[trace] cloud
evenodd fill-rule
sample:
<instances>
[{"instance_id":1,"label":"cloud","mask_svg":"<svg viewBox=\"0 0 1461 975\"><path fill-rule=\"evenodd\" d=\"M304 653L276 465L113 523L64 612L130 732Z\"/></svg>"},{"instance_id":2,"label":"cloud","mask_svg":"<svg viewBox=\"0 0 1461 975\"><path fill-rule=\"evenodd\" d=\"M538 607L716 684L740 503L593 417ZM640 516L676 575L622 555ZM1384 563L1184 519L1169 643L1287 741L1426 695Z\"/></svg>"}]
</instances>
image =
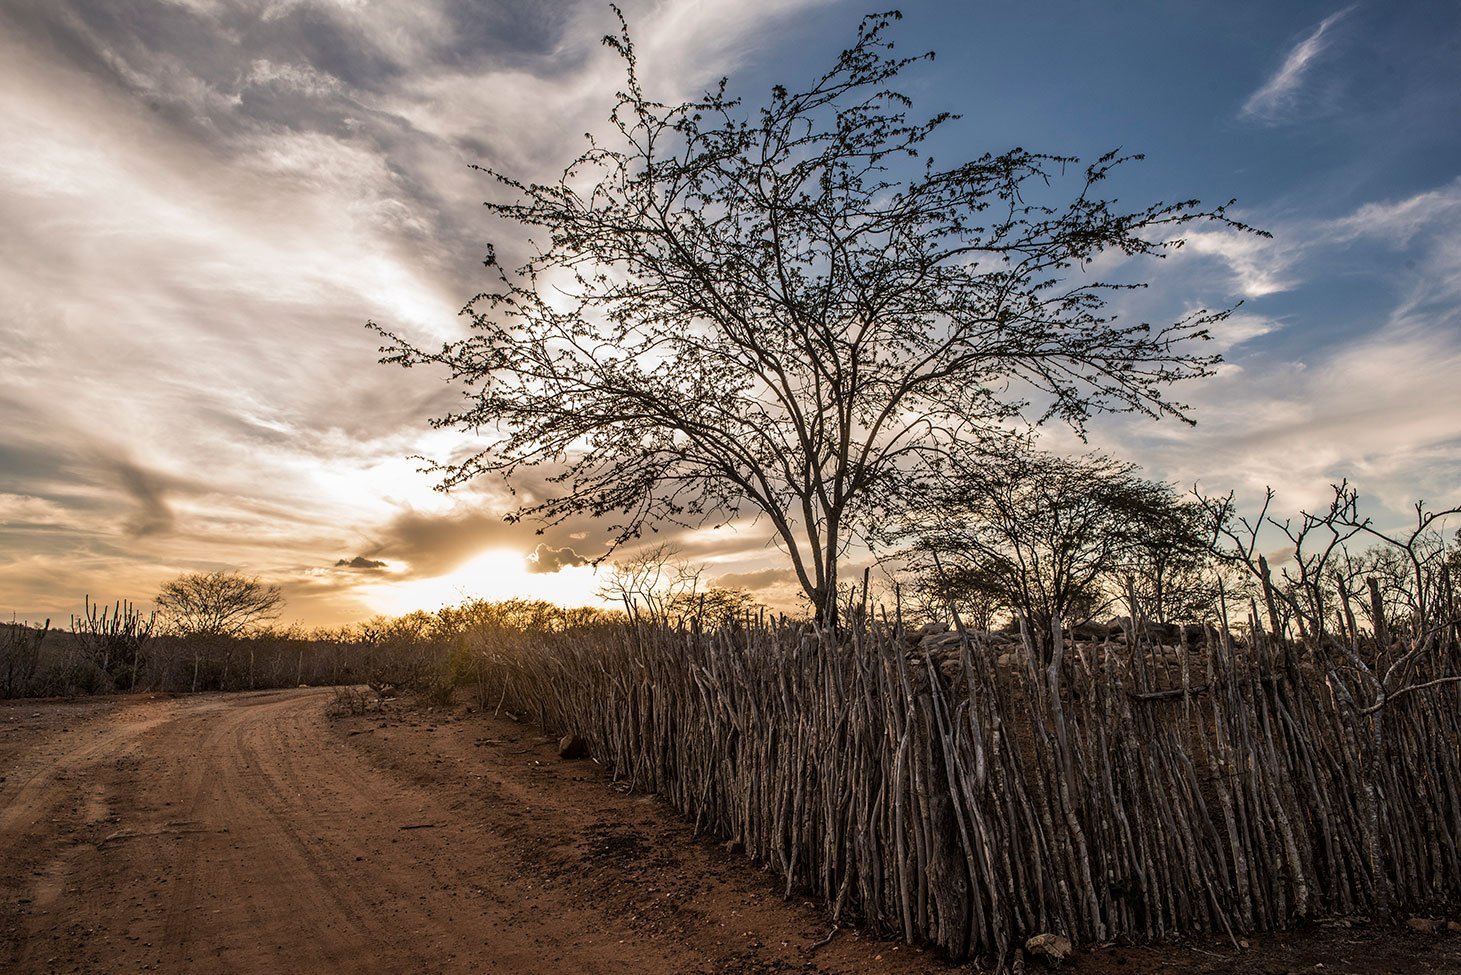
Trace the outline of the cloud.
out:
<instances>
[{"instance_id":1,"label":"cloud","mask_svg":"<svg viewBox=\"0 0 1461 975\"><path fill-rule=\"evenodd\" d=\"M1363 237L1373 237L1383 239L1397 246L1404 246L1426 229L1440 223L1452 223L1461 213L1461 177L1449 184L1395 201L1375 201L1362 205L1352 213L1331 222L1329 228L1337 240L1351 240Z\"/></svg>"},{"instance_id":2,"label":"cloud","mask_svg":"<svg viewBox=\"0 0 1461 975\"><path fill-rule=\"evenodd\" d=\"M760 570L726 573L713 578L714 585L725 588L742 589L753 592L775 589L783 589L789 586L796 586L800 592L800 585L792 569L767 568Z\"/></svg>"},{"instance_id":3,"label":"cloud","mask_svg":"<svg viewBox=\"0 0 1461 975\"><path fill-rule=\"evenodd\" d=\"M1461 177L1445 185L1396 200L1369 202L1349 214L1322 224L1315 230L1313 250L1342 246L1357 248L1376 246L1404 252L1408 257L1405 268L1392 276L1391 284L1404 297L1391 318L1450 325L1446 332L1461 327L1461 205Z\"/></svg>"},{"instance_id":4,"label":"cloud","mask_svg":"<svg viewBox=\"0 0 1461 975\"><path fill-rule=\"evenodd\" d=\"M1398 276L1394 282L1420 292L1452 297L1461 292L1461 235L1452 232L1461 221L1461 177L1450 182L1400 199L1368 201L1348 213L1326 218L1292 216L1269 220L1265 227L1273 236L1264 238L1227 229L1185 232L1179 259L1215 260L1226 269L1231 286L1245 299L1256 299L1298 290L1328 269L1319 264L1347 254L1360 272L1377 263L1366 258L1376 247L1417 252L1411 268L1423 263L1422 273ZM1253 337L1251 315L1241 329L1244 341Z\"/></svg>"},{"instance_id":5,"label":"cloud","mask_svg":"<svg viewBox=\"0 0 1461 975\"><path fill-rule=\"evenodd\" d=\"M1448 504L1461 500L1461 436L1455 419L1461 412L1461 260L1461 179L1398 199L1367 202L1331 219L1288 219L1270 227L1284 259L1283 272L1296 299L1309 301L1308 322L1277 321L1263 312L1265 296L1259 296L1232 320L1241 339L1216 377L1183 390L1198 423L1196 432L1118 419L1093 427L1098 445L1141 461L1157 476L1214 490L1234 488L1251 500L1273 485L1287 511L1324 503L1332 483L1346 477L1355 482L1383 520L1403 521L1408 504L1421 497ZM1323 300L1336 270L1354 290L1336 302ZM1357 309L1352 294L1362 294L1365 304Z\"/></svg>"},{"instance_id":6,"label":"cloud","mask_svg":"<svg viewBox=\"0 0 1461 975\"><path fill-rule=\"evenodd\" d=\"M575 536L594 537L602 534L602 527L586 516L568 520L554 528L541 530L533 523L506 520L503 513L510 508L510 499L489 490L466 488L453 492L459 496L444 509L426 509L408 506L396 511L380 523L360 530L367 540L361 547L362 558L388 561L402 579L431 578L447 574L490 549L517 552L528 551L528 570L535 572L555 572L564 567L588 564L588 560L576 554L566 543ZM533 555L541 556L541 562L533 562ZM547 542L536 541L546 535Z\"/></svg>"},{"instance_id":7,"label":"cloud","mask_svg":"<svg viewBox=\"0 0 1461 975\"><path fill-rule=\"evenodd\" d=\"M62 507L46 499L27 495L10 493L0 493L0 526L48 527L59 526L66 521L66 512Z\"/></svg>"},{"instance_id":8,"label":"cloud","mask_svg":"<svg viewBox=\"0 0 1461 975\"><path fill-rule=\"evenodd\" d=\"M1264 238L1231 229L1189 231L1184 234L1181 252L1186 255L1200 255L1214 258L1227 267L1234 287L1245 298L1259 297L1289 290L1295 282L1290 270L1294 254L1276 238Z\"/></svg>"},{"instance_id":9,"label":"cloud","mask_svg":"<svg viewBox=\"0 0 1461 975\"><path fill-rule=\"evenodd\" d=\"M1276 124L1287 119L1294 110L1301 90L1314 63L1330 45L1332 39L1325 36L1333 26L1349 14L1356 5L1351 5L1327 17L1291 49L1278 69L1261 87L1251 94L1242 107L1239 116L1269 124Z\"/></svg>"},{"instance_id":10,"label":"cloud","mask_svg":"<svg viewBox=\"0 0 1461 975\"><path fill-rule=\"evenodd\" d=\"M1214 329L1214 351L1227 355L1239 346L1275 332L1283 327L1281 323L1266 316L1239 311L1234 313L1219 326Z\"/></svg>"},{"instance_id":11,"label":"cloud","mask_svg":"<svg viewBox=\"0 0 1461 975\"><path fill-rule=\"evenodd\" d=\"M168 533L175 528L176 518L166 498L167 487L166 480L155 473L128 461L120 461L115 468L122 486L135 502L137 510L127 523L127 531L134 536L144 536Z\"/></svg>"},{"instance_id":12,"label":"cloud","mask_svg":"<svg viewBox=\"0 0 1461 975\"><path fill-rule=\"evenodd\" d=\"M500 514L465 507L444 512L433 512L406 509L372 532L373 541L366 551L366 557L385 556L406 565L405 577L433 577L449 572L486 549L520 544L523 536L532 532L507 523Z\"/></svg>"},{"instance_id":13,"label":"cloud","mask_svg":"<svg viewBox=\"0 0 1461 975\"><path fill-rule=\"evenodd\" d=\"M773 610L798 615L806 615L808 605L804 592L792 569L779 567L753 567L738 571L726 572L710 578L709 583L715 587L745 591L753 595L757 602ZM860 579L861 564L850 564L842 566L847 580Z\"/></svg>"},{"instance_id":14,"label":"cloud","mask_svg":"<svg viewBox=\"0 0 1461 975\"><path fill-rule=\"evenodd\" d=\"M339 559L333 564L338 568L346 568L358 570L380 570L387 566L386 562L378 560L369 559L362 556L357 556L351 559Z\"/></svg>"},{"instance_id":15,"label":"cloud","mask_svg":"<svg viewBox=\"0 0 1461 975\"><path fill-rule=\"evenodd\" d=\"M555 548L545 543L539 543L533 552L528 555L525 560L528 572L538 574L555 573L567 567L589 565L589 560L580 555L570 547Z\"/></svg>"}]
</instances>

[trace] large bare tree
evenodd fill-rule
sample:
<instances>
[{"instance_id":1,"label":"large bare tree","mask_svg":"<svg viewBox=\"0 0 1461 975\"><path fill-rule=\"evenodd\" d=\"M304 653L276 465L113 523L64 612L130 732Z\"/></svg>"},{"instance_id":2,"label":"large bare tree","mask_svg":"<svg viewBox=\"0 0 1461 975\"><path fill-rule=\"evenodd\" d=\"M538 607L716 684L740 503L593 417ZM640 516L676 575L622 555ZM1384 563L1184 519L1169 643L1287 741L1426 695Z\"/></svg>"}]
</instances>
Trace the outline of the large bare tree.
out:
<instances>
[{"instance_id":1,"label":"large bare tree","mask_svg":"<svg viewBox=\"0 0 1461 975\"><path fill-rule=\"evenodd\" d=\"M235 572L215 571L186 573L164 583L155 599L155 604L169 631L182 637L211 639L242 637L256 627L278 618L284 600L281 587Z\"/></svg>"},{"instance_id":2,"label":"large bare tree","mask_svg":"<svg viewBox=\"0 0 1461 975\"><path fill-rule=\"evenodd\" d=\"M916 487L920 472L949 448L1016 416L1081 423L1097 412L1115 410L1182 417L1184 409L1163 394L1172 382L1206 374L1217 360L1192 344L1227 313L1201 311L1164 327L1118 321L1106 306L1111 289L1139 286L1096 280L1087 265L1102 254L1158 256L1180 243L1178 227L1196 221L1235 222L1193 200L1122 209L1096 191L1129 158L1110 153L1091 163L1017 149L943 169L921 157L927 141L952 115L912 119L909 100L889 86L916 59L891 56L891 13L863 19L854 44L799 93L776 86L764 107L748 112L721 85L694 102L664 105L644 92L627 26L604 41L625 61L626 83L611 114L612 141L595 141L553 183L539 184L490 170L507 195L486 205L498 218L545 234L515 271L487 255L496 284L467 304L473 333L436 351L420 349L386 330L383 362L444 365L465 388L466 405L434 422L485 435L476 453L437 464L445 489L485 474L509 477L538 464L557 470L549 495L535 497L515 512L553 524L582 513L611 517L616 545L652 522L696 524L755 512L773 529L819 617L835 611L838 560L848 543Z\"/></svg>"}]
</instances>

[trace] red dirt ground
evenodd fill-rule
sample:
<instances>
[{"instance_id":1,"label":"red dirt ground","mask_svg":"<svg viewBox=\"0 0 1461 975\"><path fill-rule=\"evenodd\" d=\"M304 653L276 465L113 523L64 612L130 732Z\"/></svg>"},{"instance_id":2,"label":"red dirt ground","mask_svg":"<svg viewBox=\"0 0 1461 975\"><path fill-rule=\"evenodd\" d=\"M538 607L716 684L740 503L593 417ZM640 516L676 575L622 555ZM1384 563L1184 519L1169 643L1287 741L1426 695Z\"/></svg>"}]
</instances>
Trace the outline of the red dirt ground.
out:
<instances>
[{"instance_id":1,"label":"red dirt ground","mask_svg":"<svg viewBox=\"0 0 1461 975\"><path fill-rule=\"evenodd\" d=\"M776 879L691 830L661 802L614 787L593 762L559 760L553 743L530 727L461 708L435 711L394 703L367 715L330 719L331 691L299 690L240 694L0 703L0 971L11 973L443 973L611 973L765 975L772 973L951 973L977 970L941 962L928 952L843 929L820 948L830 929L815 905L782 899ZM1246 950L1212 939L1146 948L1110 946L1079 951L1061 970L1079 973L1461 973L1461 934L1423 934L1403 927L1331 924L1251 939Z\"/></svg>"}]
</instances>

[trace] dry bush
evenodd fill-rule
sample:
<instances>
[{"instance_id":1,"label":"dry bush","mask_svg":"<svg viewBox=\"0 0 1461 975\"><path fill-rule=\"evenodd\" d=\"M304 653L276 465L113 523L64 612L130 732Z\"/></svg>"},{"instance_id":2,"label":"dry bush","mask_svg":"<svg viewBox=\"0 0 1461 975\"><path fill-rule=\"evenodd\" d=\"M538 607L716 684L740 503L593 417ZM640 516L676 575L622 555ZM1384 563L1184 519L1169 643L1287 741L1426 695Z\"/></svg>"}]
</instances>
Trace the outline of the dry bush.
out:
<instances>
[{"instance_id":1,"label":"dry bush","mask_svg":"<svg viewBox=\"0 0 1461 975\"><path fill-rule=\"evenodd\" d=\"M330 710L331 716L361 715L366 713L379 702L379 698L366 689L353 685L343 685L333 688Z\"/></svg>"},{"instance_id":2,"label":"dry bush","mask_svg":"<svg viewBox=\"0 0 1461 975\"><path fill-rule=\"evenodd\" d=\"M40 652L41 646L50 630L50 619L41 627L35 630L26 622L13 621L8 624L0 624L0 697L9 698L25 696L32 692L40 662Z\"/></svg>"}]
</instances>

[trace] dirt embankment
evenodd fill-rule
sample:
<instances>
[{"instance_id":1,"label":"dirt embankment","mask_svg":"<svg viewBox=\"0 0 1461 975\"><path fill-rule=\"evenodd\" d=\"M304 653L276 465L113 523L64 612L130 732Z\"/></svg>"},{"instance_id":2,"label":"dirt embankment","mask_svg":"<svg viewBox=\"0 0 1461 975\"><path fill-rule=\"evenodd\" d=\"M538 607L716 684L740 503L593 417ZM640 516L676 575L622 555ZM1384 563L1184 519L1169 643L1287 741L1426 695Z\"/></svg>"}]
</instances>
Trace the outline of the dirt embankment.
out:
<instances>
[{"instance_id":1,"label":"dirt embankment","mask_svg":"<svg viewBox=\"0 0 1461 975\"><path fill-rule=\"evenodd\" d=\"M814 906L781 898L774 879L709 839L692 840L688 827L658 801L611 786L592 762L560 762L551 743L529 727L487 715L406 708L335 720L325 717L329 691L304 690L221 696L5 704L0 719L0 972L335 973L771 973L958 972L925 952L843 930L834 936ZM1261 939L1244 952L1218 941L1150 949L1111 947L1081 953L1064 969L1078 972L1461 972L1461 935L1428 935L1406 929L1327 926Z\"/></svg>"}]
</instances>

